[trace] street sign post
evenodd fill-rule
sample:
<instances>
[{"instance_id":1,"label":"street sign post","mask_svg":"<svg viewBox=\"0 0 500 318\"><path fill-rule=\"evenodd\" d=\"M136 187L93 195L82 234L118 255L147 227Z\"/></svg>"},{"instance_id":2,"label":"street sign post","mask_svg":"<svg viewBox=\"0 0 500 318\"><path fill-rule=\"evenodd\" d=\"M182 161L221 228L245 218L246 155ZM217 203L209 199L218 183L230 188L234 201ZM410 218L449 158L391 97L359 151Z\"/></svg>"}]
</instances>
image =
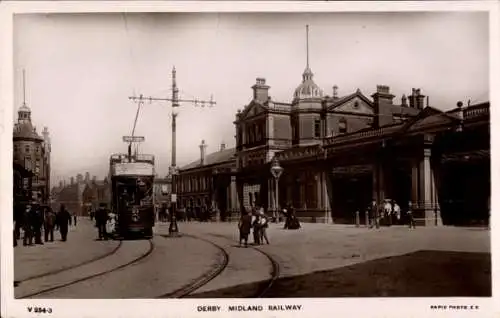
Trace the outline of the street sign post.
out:
<instances>
[{"instance_id":1,"label":"street sign post","mask_svg":"<svg viewBox=\"0 0 500 318\"><path fill-rule=\"evenodd\" d=\"M123 136L123 141L126 142L130 142L128 143L135 142L143 142L145 141L145 137L143 136Z\"/></svg>"}]
</instances>

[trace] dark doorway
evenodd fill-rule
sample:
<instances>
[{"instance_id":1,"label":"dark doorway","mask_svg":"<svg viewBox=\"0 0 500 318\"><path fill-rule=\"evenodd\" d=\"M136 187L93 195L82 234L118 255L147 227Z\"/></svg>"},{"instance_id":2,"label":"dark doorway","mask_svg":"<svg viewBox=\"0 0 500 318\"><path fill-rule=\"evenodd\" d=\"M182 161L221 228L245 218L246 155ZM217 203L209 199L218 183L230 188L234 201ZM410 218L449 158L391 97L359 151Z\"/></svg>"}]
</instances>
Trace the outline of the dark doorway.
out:
<instances>
[{"instance_id":1,"label":"dark doorway","mask_svg":"<svg viewBox=\"0 0 500 318\"><path fill-rule=\"evenodd\" d=\"M370 203L372 198L372 178L371 174L360 174L358 175L335 175L330 178L331 185L328 188L330 192L329 195L332 212L332 216L334 223L349 224L355 224L355 212L360 211L360 218L363 219L365 210L366 210Z\"/></svg>"},{"instance_id":2,"label":"dark doorway","mask_svg":"<svg viewBox=\"0 0 500 318\"><path fill-rule=\"evenodd\" d=\"M489 219L489 203L491 179L489 161L480 162L450 162L442 164L441 174L442 182L438 193L441 207L441 215L444 225L468 226L477 225L488 225Z\"/></svg>"}]
</instances>

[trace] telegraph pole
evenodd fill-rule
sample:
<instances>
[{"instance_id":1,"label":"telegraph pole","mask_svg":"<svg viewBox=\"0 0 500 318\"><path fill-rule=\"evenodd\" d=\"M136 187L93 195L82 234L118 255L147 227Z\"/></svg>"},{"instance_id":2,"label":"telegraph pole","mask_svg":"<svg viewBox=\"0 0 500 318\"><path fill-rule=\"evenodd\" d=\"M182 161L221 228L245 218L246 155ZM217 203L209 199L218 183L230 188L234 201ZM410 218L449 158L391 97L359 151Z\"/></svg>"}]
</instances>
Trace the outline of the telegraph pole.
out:
<instances>
[{"instance_id":1,"label":"telegraph pole","mask_svg":"<svg viewBox=\"0 0 500 318\"><path fill-rule=\"evenodd\" d=\"M179 235L178 225L176 220L177 204L177 184L178 169L176 166L176 119L178 114L175 112L175 108L180 107L180 103L192 103L196 106L206 107L211 107L217 103L211 98L209 101L196 99L179 99L178 95L179 91L177 87L176 78L176 70L174 65L172 72L172 98L150 97L152 96L145 97L142 95L129 97L129 99L141 104L145 101L149 101L151 103L154 101L171 102L172 112L172 152L171 165L169 169L169 173L171 176L172 187L171 202L171 206L172 210L169 229L170 236L175 237Z\"/></svg>"}]
</instances>

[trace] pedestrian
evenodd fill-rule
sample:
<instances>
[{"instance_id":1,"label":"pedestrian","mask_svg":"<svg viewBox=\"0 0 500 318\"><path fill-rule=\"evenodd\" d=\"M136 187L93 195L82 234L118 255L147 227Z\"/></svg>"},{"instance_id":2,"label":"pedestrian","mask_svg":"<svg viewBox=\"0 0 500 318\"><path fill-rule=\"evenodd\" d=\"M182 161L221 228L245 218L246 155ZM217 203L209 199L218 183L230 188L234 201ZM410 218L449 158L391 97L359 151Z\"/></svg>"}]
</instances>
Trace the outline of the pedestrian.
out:
<instances>
[{"instance_id":1,"label":"pedestrian","mask_svg":"<svg viewBox=\"0 0 500 318\"><path fill-rule=\"evenodd\" d=\"M16 231L18 224L17 226L18 218L17 212L18 208L16 204L13 208L13 226L14 224L13 231L13 246L16 247L18 243L17 242L17 235Z\"/></svg>"},{"instance_id":2,"label":"pedestrian","mask_svg":"<svg viewBox=\"0 0 500 318\"><path fill-rule=\"evenodd\" d=\"M42 208L39 204L33 204L32 206L31 213L33 230L33 234L35 239L35 244L42 245L43 245L42 238L42 233L41 235L42 227L44 222L44 218Z\"/></svg>"},{"instance_id":3,"label":"pedestrian","mask_svg":"<svg viewBox=\"0 0 500 318\"><path fill-rule=\"evenodd\" d=\"M111 237L115 234L116 230L116 214L112 213L109 213L108 219L106 223L106 230L105 234L107 237L107 238Z\"/></svg>"},{"instance_id":4,"label":"pedestrian","mask_svg":"<svg viewBox=\"0 0 500 318\"><path fill-rule=\"evenodd\" d=\"M393 208L394 214L396 218L396 223L399 224L401 217L401 211L400 207L395 200L394 202L393 200Z\"/></svg>"},{"instance_id":5,"label":"pedestrian","mask_svg":"<svg viewBox=\"0 0 500 318\"><path fill-rule=\"evenodd\" d=\"M240 247L242 245L242 241L244 241L244 246L247 247L248 245L248 237L250 233L251 227L252 218L250 214L245 210L243 210L242 213L241 217L238 224L239 231L240 235L239 242Z\"/></svg>"},{"instance_id":6,"label":"pedestrian","mask_svg":"<svg viewBox=\"0 0 500 318\"><path fill-rule=\"evenodd\" d=\"M387 224L388 226L392 226L394 209L394 200L388 200L385 209L387 217Z\"/></svg>"},{"instance_id":7,"label":"pedestrian","mask_svg":"<svg viewBox=\"0 0 500 318\"><path fill-rule=\"evenodd\" d=\"M285 217L284 229L288 229L290 225L291 216L292 212L292 208L291 206L287 206L289 207L283 209L282 212Z\"/></svg>"},{"instance_id":8,"label":"pedestrian","mask_svg":"<svg viewBox=\"0 0 500 318\"><path fill-rule=\"evenodd\" d=\"M23 236L23 246L31 246L33 242L32 243L33 238L32 223L31 208L31 204L28 204L25 209L23 216L23 223L22 221L24 235Z\"/></svg>"},{"instance_id":9,"label":"pedestrian","mask_svg":"<svg viewBox=\"0 0 500 318\"><path fill-rule=\"evenodd\" d=\"M379 217L379 213L376 200L374 199L373 198L370 211L371 213L371 223L370 228L373 228L374 226L378 229L380 225Z\"/></svg>"},{"instance_id":10,"label":"pedestrian","mask_svg":"<svg viewBox=\"0 0 500 318\"><path fill-rule=\"evenodd\" d=\"M255 245L260 245L261 243L261 239L260 241L261 236L260 217L260 215L254 212L255 216L255 218L252 225L253 229L254 246Z\"/></svg>"},{"instance_id":11,"label":"pedestrian","mask_svg":"<svg viewBox=\"0 0 500 318\"><path fill-rule=\"evenodd\" d=\"M68 223L70 227L72 224L72 217L70 213Z\"/></svg>"},{"instance_id":12,"label":"pedestrian","mask_svg":"<svg viewBox=\"0 0 500 318\"><path fill-rule=\"evenodd\" d=\"M77 223L77 219L76 212L73 216L74 225L76 228Z\"/></svg>"},{"instance_id":13,"label":"pedestrian","mask_svg":"<svg viewBox=\"0 0 500 318\"><path fill-rule=\"evenodd\" d=\"M99 207L96 211L95 218L96 222L96 226L98 229L98 240L107 239L106 222L107 224L108 218L108 214L104 203L101 203Z\"/></svg>"},{"instance_id":14,"label":"pedestrian","mask_svg":"<svg viewBox=\"0 0 500 318\"><path fill-rule=\"evenodd\" d=\"M411 228L416 229L416 226L413 214L412 202L410 201L408 205L408 214L409 226L410 230Z\"/></svg>"},{"instance_id":15,"label":"pedestrian","mask_svg":"<svg viewBox=\"0 0 500 318\"><path fill-rule=\"evenodd\" d=\"M269 241L267 234L267 229L269 225L269 219L265 214L263 210L264 209L261 209L260 214L260 242L264 243L264 239L268 245L270 244Z\"/></svg>"},{"instance_id":16,"label":"pedestrian","mask_svg":"<svg viewBox=\"0 0 500 318\"><path fill-rule=\"evenodd\" d=\"M56 221L56 217L54 212L53 212L52 208L48 207L46 209L45 207L44 220L44 238L45 242L48 242L50 237L50 242L54 242L54 229Z\"/></svg>"},{"instance_id":17,"label":"pedestrian","mask_svg":"<svg viewBox=\"0 0 500 318\"><path fill-rule=\"evenodd\" d=\"M57 222L58 226L61 236L61 240L63 241L67 241L68 227L70 225L71 221L71 216L69 212L65 207L64 204L61 204L60 209L56 217Z\"/></svg>"}]
</instances>

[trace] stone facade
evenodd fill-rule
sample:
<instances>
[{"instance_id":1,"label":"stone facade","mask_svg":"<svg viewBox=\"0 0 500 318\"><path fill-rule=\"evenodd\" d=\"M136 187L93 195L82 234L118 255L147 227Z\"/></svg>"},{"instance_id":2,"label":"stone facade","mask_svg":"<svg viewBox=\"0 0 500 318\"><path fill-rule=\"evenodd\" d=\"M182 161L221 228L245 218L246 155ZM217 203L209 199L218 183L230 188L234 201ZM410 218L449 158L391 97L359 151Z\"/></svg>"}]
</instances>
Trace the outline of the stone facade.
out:
<instances>
[{"instance_id":1,"label":"stone facade","mask_svg":"<svg viewBox=\"0 0 500 318\"><path fill-rule=\"evenodd\" d=\"M293 205L301 221L347 223L354 223L355 210L362 214L373 199L381 204L388 199L395 200L405 212L411 203L417 223L426 225L485 223L488 219L489 181L489 103L459 107L446 112L423 104L425 98L419 89L413 89L409 98L402 96L399 104L395 104L389 87L380 85L370 99L358 91L344 97L323 97L320 109L313 108L311 103L300 104L295 97L294 105L272 101L263 90L270 89L261 78L254 87L254 96L259 96L259 100L254 99L236 115L236 146L233 157L210 163L210 170L204 165L181 168L181 178L186 186L199 196L200 204L210 201L214 188L222 187L231 198L232 205L236 204L239 211L261 205L271 214L278 207ZM473 179L475 189L482 189L473 195L465 195L461 188L468 188L466 182L452 173L457 171L480 171ZM284 171L279 180L277 194L275 181L270 172L272 158L277 158ZM208 187L189 186L192 179L211 180ZM228 174L223 178L214 178L214 172L222 166ZM482 206L480 210L474 212L473 206ZM266 134L262 136L263 126Z\"/></svg>"},{"instance_id":2,"label":"stone facade","mask_svg":"<svg viewBox=\"0 0 500 318\"><path fill-rule=\"evenodd\" d=\"M50 201L50 160L51 146L48 129L45 126L41 137L37 132L31 121L31 110L24 102L18 111L18 122L14 124L13 139L13 162L15 166L22 167L23 169L32 173L31 179L29 180L30 188L28 196L25 200L37 202L41 204L48 204Z\"/></svg>"}]
</instances>

